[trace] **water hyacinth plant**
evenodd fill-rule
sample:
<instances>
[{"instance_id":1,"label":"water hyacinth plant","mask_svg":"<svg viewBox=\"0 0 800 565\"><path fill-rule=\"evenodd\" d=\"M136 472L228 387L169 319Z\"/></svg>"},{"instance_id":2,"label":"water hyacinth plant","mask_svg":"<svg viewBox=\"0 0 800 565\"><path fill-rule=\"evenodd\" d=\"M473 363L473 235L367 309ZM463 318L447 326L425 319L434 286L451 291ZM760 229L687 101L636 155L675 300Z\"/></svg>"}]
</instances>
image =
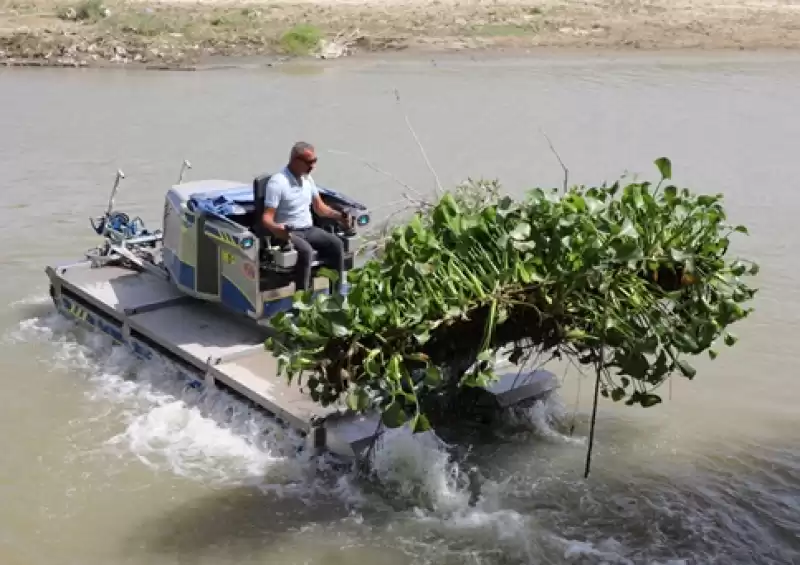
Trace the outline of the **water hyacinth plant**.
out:
<instances>
[{"instance_id":1,"label":"water hyacinth plant","mask_svg":"<svg viewBox=\"0 0 800 565\"><path fill-rule=\"evenodd\" d=\"M477 183L449 193L389 233L379 255L349 274L349 297L296 295L297 312L278 315L271 323L282 337L268 340L267 347L278 357L281 373L293 379L305 373L305 386L314 400L325 405L343 400L354 412L379 409L387 426L394 427L410 422L415 430L428 429L432 421L426 398L454 396L463 388L488 385L494 377L491 360L499 349L512 349L512 362L543 352L596 367L601 375L601 395L630 405L653 406L662 400L654 390L675 372L691 379L696 375L688 357L706 352L713 359L719 342L731 347L737 339L728 328L752 312L745 304L756 292L745 280L759 270L754 262L726 258L731 237L748 229L727 224L721 195L698 195L670 183L671 161L662 157L655 162L662 176L658 185L642 182L548 190L536 187L519 201L500 196L496 183Z\"/></svg>"}]
</instances>

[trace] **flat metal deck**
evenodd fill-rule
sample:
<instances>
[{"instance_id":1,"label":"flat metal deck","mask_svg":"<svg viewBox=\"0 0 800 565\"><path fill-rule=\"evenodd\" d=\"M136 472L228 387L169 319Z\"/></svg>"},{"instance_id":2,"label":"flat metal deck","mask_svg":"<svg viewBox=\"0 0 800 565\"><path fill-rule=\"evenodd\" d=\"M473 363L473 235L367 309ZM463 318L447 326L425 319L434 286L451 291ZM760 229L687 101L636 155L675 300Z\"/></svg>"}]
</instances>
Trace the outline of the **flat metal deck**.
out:
<instances>
[{"instance_id":1,"label":"flat metal deck","mask_svg":"<svg viewBox=\"0 0 800 565\"><path fill-rule=\"evenodd\" d=\"M166 281L148 273L135 272L115 266L92 268L87 262L70 265L65 268L47 268L57 295L62 295L74 309L74 301L87 312L99 312L105 319L118 321L123 341L143 339L145 345L149 342L169 351L170 355L195 369L202 379L221 383L257 404L298 430L310 432L316 421L336 413L335 409L325 409L315 403L295 385L289 385L285 379L278 376L276 359L263 347L268 334L267 330L246 319L238 318L216 306L186 297ZM348 437L353 436L353 430L348 430Z\"/></svg>"},{"instance_id":2,"label":"flat metal deck","mask_svg":"<svg viewBox=\"0 0 800 565\"><path fill-rule=\"evenodd\" d=\"M62 312L109 333L119 341L129 344L139 355L146 351L168 352L170 356L191 367L201 381L221 383L270 412L291 426L308 434L309 440L315 447L324 447L335 453L350 456L357 455L371 441L378 429L378 416L343 414L332 408L323 408L311 400L295 383L289 385L285 378L278 376L277 361L264 347L267 330L250 321L226 312L217 306L187 297L166 281L152 274L111 266L92 268L88 261L61 267L46 268L54 288L54 299ZM545 371L519 374L514 369L489 388L503 407L524 399L542 395L554 386L552 374Z\"/></svg>"}]
</instances>

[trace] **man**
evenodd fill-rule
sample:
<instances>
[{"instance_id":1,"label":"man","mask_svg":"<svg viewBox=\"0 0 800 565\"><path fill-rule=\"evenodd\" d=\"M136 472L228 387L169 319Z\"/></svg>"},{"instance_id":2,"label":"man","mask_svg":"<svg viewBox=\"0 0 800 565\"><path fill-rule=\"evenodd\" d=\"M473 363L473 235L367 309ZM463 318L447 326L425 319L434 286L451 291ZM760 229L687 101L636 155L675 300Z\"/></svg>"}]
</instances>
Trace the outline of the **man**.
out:
<instances>
[{"instance_id":1,"label":"man","mask_svg":"<svg viewBox=\"0 0 800 565\"><path fill-rule=\"evenodd\" d=\"M298 253L298 261L296 273L296 290L303 290L310 287L312 251L316 250L321 257L327 259L326 263L339 272L344 270L344 252L341 240L333 234L313 225L311 207L321 216L337 220L348 228L350 219L346 214L333 209L324 203L310 174L317 161L314 146L305 142L298 142L292 147L288 164L280 171L271 176L266 188L263 222L266 228L280 241L291 241Z\"/></svg>"}]
</instances>

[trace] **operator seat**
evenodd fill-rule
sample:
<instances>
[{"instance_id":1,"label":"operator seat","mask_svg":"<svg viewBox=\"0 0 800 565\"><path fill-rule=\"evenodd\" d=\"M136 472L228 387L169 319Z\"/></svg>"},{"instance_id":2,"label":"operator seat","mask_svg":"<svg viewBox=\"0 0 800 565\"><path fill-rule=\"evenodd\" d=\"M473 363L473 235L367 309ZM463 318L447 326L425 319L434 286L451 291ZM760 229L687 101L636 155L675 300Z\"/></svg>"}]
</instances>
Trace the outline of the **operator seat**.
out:
<instances>
[{"instance_id":1,"label":"operator seat","mask_svg":"<svg viewBox=\"0 0 800 565\"><path fill-rule=\"evenodd\" d=\"M263 224L262 220L265 209L265 203L266 187L272 175L267 174L256 176L253 182L253 192L254 212L251 229L258 239L259 248L263 250L267 249L270 245L271 238L268 230Z\"/></svg>"}]
</instances>

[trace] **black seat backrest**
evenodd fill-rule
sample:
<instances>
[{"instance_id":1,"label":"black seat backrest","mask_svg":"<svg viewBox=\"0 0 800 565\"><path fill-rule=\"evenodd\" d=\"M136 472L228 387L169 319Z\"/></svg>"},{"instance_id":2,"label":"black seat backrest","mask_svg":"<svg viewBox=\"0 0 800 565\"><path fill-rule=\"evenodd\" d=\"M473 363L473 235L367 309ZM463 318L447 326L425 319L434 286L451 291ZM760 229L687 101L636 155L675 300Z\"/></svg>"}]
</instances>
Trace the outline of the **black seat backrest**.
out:
<instances>
[{"instance_id":1,"label":"black seat backrest","mask_svg":"<svg viewBox=\"0 0 800 565\"><path fill-rule=\"evenodd\" d=\"M269 234L268 230L263 224L263 216L265 209L265 198L267 185L272 175L265 174L255 178L253 182L253 199L254 205L253 224L251 227L253 233L258 237L262 250L265 244L265 239Z\"/></svg>"}]
</instances>

